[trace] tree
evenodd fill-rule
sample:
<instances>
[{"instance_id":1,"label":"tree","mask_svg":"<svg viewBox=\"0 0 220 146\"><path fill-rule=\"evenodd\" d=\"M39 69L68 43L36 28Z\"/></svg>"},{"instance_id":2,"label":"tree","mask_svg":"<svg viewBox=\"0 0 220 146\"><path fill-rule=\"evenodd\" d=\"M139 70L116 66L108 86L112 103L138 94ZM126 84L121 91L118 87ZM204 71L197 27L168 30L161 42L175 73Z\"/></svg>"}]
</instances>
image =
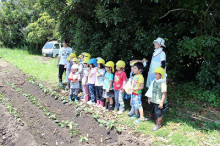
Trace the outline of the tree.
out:
<instances>
[{"instance_id":1,"label":"tree","mask_svg":"<svg viewBox=\"0 0 220 146\"><path fill-rule=\"evenodd\" d=\"M51 18L50 17L46 12L45 13L41 13L39 18L35 22L31 23L30 22L26 28L26 41L32 46L36 46L37 49L42 47L43 44L48 40L56 39L53 37L56 35L55 24L55 20Z\"/></svg>"}]
</instances>

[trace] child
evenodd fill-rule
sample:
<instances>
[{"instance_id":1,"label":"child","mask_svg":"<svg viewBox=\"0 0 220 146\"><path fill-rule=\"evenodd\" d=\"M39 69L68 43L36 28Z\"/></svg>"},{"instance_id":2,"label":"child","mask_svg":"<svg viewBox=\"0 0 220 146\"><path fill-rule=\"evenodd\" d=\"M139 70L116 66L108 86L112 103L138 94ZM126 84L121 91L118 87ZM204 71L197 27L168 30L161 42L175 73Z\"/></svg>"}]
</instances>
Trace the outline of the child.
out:
<instances>
[{"instance_id":1,"label":"child","mask_svg":"<svg viewBox=\"0 0 220 146\"><path fill-rule=\"evenodd\" d=\"M156 68L161 67L164 69L165 69L166 59L166 55L164 51L163 52L163 47L166 47L164 43L165 43L165 40L159 37L153 42L154 44L155 49L154 51L151 62L149 70L147 79L146 86L146 87L150 88L149 87L151 83L155 78L154 71Z\"/></svg>"},{"instance_id":2,"label":"child","mask_svg":"<svg viewBox=\"0 0 220 146\"><path fill-rule=\"evenodd\" d=\"M162 119L163 116L162 115L163 106L167 101L166 97L167 95L167 87L165 79L163 79L165 72L163 68L161 67L159 67L154 70L155 76L156 79L152 82L146 94L144 95L148 97L148 103L149 103L151 108L148 121L149 120L151 120L154 116L155 114L156 120L156 126L151 130L155 131L159 129L161 127Z\"/></svg>"},{"instance_id":3,"label":"child","mask_svg":"<svg viewBox=\"0 0 220 146\"><path fill-rule=\"evenodd\" d=\"M84 57L91 58L91 55L89 53L83 52L81 55L81 59L82 61Z\"/></svg>"},{"instance_id":4,"label":"child","mask_svg":"<svg viewBox=\"0 0 220 146\"><path fill-rule=\"evenodd\" d=\"M74 99L77 103L78 101L77 97L78 95L79 90L80 84L79 86L80 74L76 71L78 71L78 66L79 65L76 64L72 65L71 70L71 72L69 76L70 84L70 93L69 100L73 100L72 99L74 95Z\"/></svg>"},{"instance_id":5,"label":"child","mask_svg":"<svg viewBox=\"0 0 220 146\"><path fill-rule=\"evenodd\" d=\"M114 89L115 105L115 110L118 110L119 107L119 109L118 114L122 114L124 111L124 99L123 101L124 93L125 92L123 88L123 87L125 84L127 80L127 77L125 72L124 71L125 66L125 62L121 60L119 60L116 64L116 69L117 71L115 72L114 83Z\"/></svg>"},{"instance_id":6,"label":"child","mask_svg":"<svg viewBox=\"0 0 220 146\"><path fill-rule=\"evenodd\" d=\"M104 106L103 91L103 86L105 71L105 61L103 59L99 59L97 62L98 66L96 69L96 79L95 86L96 92L97 102L96 106L100 106L98 107L102 106L102 107Z\"/></svg>"},{"instance_id":7,"label":"child","mask_svg":"<svg viewBox=\"0 0 220 146\"><path fill-rule=\"evenodd\" d=\"M135 119L135 124L139 124L142 121L144 121L144 114L141 100L141 96L142 90L144 87L144 79L142 74L141 74L143 70L143 64L140 62L138 62L134 64L133 71L135 75L134 76L132 82L132 89L133 91L131 97L132 99L132 103L135 109L136 115L135 115L130 119L137 118L138 112L139 111L140 116L141 117L136 120Z\"/></svg>"},{"instance_id":8,"label":"child","mask_svg":"<svg viewBox=\"0 0 220 146\"><path fill-rule=\"evenodd\" d=\"M63 86L62 81L62 76L64 71L66 71L65 65L66 67L67 63L67 59L72 52L72 50L69 46L68 48L68 42L65 38L65 40L63 40L63 47L59 50L58 61L57 67L59 67L59 72L58 76L59 80L59 86L61 87Z\"/></svg>"},{"instance_id":9,"label":"child","mask_svg":"<svg viewBox=\"0 0 220 146\"><path fill-rule=\"evenodd\" d=\"M96 74L97 60L95 58L91 58L93 59L90 59L88 63L90 68L89 69L88 83L89 85L89 92L91 96L91 100L87 103L90 104L95 105L95 86Z\"/></svg>"},{"instance_id":10,"label":"child","mask_svg":"<svg viewBox=\"0 0 220 146\"><path fill-rule=\"evenodd\" d=\"M67 85L66 88L68 91L70 87L70 83L68 79L69 75L71 71L72 61L71 60L77 56L75 55L77 54L74 53L70 54L70 55L67 59L68 63L67 61L66 70L66 81Z\"/></svg>"},{"instance_id":11,"label":"child","mask_svg":"<svg viewBox=\"0 0 220 146\"><path fill-rule=\"evenodd\" d=\"M104 80L103 89L103 95L106 100L105 106L106 108L106 110L111 111L113 107L113 99L114 95L113 86L113 81L114 75L113 77L114 67L114 62L110 61L108 61L105 65L105 69L106 71Z\"/></svg>"},{"instance_id":12,"label":"child","mask_svg":"<svg viewBox=\"0 0 220 146\"><path fill-rule=\"evenodd\" d=\"M128 81L128 82L132 82L134 75L133 68L135 63L139 62L138 61L134 61L130 63L131 68L130 77ZM135 115L135 109L132 103L132 98L130 98L131 111L128 113L128 116L131 116Z\"/></svg>"},{"instance_id":13,"label":"child","mask_svg":"<svg viewBox=\"0 0 220 146\"><path fill-rule=\"evenodd\" d=\"M89 100L89 91L88 78L89 72L88 63L90 59L85 57L84 59L83 57L83 63L82 61L83 65L82 78L82 83L84 96L84 100L87 101Z\"/></svg>"},{"instance_id":14,"label":"child","mask_svg":"<svg viewBox=\"0 0 220 146\"><path fill-rule=\"evenodd\" d=\"M73 65L76 64L78 65L79 62L77 58L73 58L72 61Z\"/></svg>"}]
</instances>

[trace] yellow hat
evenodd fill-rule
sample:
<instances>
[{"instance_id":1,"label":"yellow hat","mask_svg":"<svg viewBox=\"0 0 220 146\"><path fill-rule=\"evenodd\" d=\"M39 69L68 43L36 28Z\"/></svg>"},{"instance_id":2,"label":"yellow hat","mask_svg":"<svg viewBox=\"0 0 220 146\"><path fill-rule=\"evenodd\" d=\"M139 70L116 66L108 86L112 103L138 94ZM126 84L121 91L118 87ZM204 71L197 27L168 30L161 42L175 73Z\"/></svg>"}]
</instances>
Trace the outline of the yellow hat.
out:
<instances>
[{"instance_id":1,"label":"yellow hat","mask_svg":"<svg viewBox=\"0 0 220 146\"><path fill-rule=\"evenodd\" d=\"M125 64L126 65L124 61L120 60L116 63L116 67L117 66L121 68L125 68Z\"/></svg>"},{"instance_id":2,"label":"yellow hat","mask_svg":"<svg viewBox=\"0 0 220 146\"><path fill-rule=\"evenodd\" d=\"M163 78L165 74L165 70L161 67L159 67L155 69L154 72L155 73L160 73L162 75L162 79Z\"/></svg>"},{"instance_id":3,"label":"yellow hat","mask_svg":"<svg viewBox=\"0 0 220 146\"><path fill-rule=\"evenodd\" d=\"M83 59L83 63L88 63L90 59L91 58L86 57Z\"/></svg>"},{"instance_id":4,"label":"yellow hat","mask_svg":"<svg viewBox=\"0 0 220 146\"><path fill-rule=\"evenodd\" d=\"M71 61L71 57L70 56L66 59L69 61Z\"/></svg>"},{"instance_id":5,"label":"yellow hat","mask_svg":"<svg viewBox=\"0 0 220 146\"><path fill-rule=\"evenodd\" d=\"M79 58L83 57L82 56L81 53L78 57Z\"/></svg>"},{"instance_id":6,"label":"yellow hat","mask_svg":"<svg viewBox=\"0 0 220 146\"><path fill-rule=\"evenodd\" d=\"M114 62L110 61L109 61L104 65L107 67L111 67L112 68L112 72L114 72Z\"/></svg>"},{"instance_id":7,"label":"yellow hat","mask_svg":"<svg viewBox=\"0 0 220 146\"><path fill-rule=\"evenodd\" d=\"M73 58L72 61L74 61L78 63L78 59L77 58Z\"/></svg>"},{"instance_id":8,"label":"yellow hat","mask_svg":"<svg viewBox=\"0 0 220 146\"><path fill-rule=\"evenodd\" d=\"M81 54L85 57L91 58L91 55L89 53L85 52L84 52Z\"/></svg>"},{"instance_id":9,"label":"yellow hat","mask_svg":"<svg viewBox=\"0 0 220 146\"><path fill-rule=\"evenodd\" d=\"M74 58L76 57L76 54L75 53L71 53L69 56L69 57Z\"/></svg>"},{"instance_id":10,"label":"yellow hat","mask_svg":"<svg viewBox=\"0 0 220 146\"><path fill-rule=\"evenodd\" d=\"M99 64L105 64L105 61L102 59L100 59L96 62Z\"/></svg>"},{"instance_id":11,"label":"yellow hat","mask_svg":"<svg viewBox=\"0 0 220 146\"><path fill-rule=\"evenodd\" d=\"M134 64L138 62L139 61L133 61L130 65L131 67L135 65Z\"/></svg>"}]
</instances>

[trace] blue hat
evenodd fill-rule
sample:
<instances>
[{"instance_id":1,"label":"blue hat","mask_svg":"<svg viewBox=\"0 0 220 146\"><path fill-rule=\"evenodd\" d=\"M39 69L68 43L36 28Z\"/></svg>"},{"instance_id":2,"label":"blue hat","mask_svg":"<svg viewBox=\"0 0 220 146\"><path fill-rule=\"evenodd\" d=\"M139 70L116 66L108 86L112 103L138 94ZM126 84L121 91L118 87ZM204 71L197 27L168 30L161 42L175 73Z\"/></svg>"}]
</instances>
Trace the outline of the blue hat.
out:
<instances>
[{"instance_id":1,"label":"blue hat","mask_svg":"<svg viewBox=\"0 0 220 146\"><path fill-rule=\"evenodd\" d=\"M94 64L96 68L98 66L97 63L97 59L93 58L89 60L88 64Z\"/></svg>"}]
</instances>

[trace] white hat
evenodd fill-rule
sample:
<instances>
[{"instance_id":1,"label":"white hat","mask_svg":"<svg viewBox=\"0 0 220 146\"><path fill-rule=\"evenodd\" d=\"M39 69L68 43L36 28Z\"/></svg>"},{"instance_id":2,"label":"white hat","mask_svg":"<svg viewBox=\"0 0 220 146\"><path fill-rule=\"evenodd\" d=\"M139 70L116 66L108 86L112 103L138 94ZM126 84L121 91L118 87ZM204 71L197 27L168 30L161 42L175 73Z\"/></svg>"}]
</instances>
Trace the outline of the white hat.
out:
<instances>
[{"instance_id":1,"label":"white hat","mask_svg":"<svg viewBox=\"0 0 220 146\"><path fill-rule=\"evenodd\" d=\"M100 57L95 58L97 59L98 62L99 59L103 59Z\"/></svg>"},{"instance_id":2,"label":"white hat","mask_svg":"<svg viewBox=\"0 0 220 146\"><path fill-rule=\"evenodd\" d=\"M165 40L159 37L157 39L152 42L154 43L156 42L163 46L166 47L165 44Z\"/></svg>"},{"instance_id":3,"label":"white hat","mask_svg":"<svg viewBox=\"0 0 220 146\"><path fill-rule=\"evenodd\" d=\"M75 65L72 65L71 69L78 69L79 66L77 64L73 64Z\"/></svg>"}]
</instances>

